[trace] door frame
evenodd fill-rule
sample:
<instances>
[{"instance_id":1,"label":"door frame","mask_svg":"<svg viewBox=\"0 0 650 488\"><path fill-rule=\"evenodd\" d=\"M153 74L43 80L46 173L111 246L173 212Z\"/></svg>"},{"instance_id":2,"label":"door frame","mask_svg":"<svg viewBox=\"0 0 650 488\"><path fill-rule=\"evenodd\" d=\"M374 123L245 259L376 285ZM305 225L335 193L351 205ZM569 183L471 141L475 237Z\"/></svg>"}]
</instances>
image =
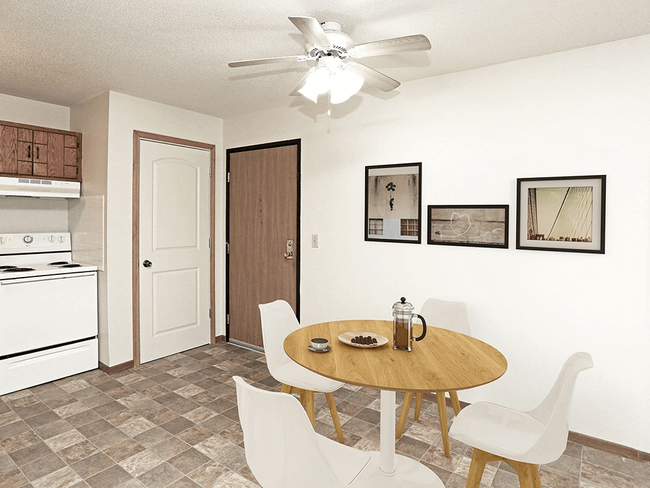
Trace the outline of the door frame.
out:
<instances>
[{"instance_id":1,"label":"door frame","mask_svg":"<svg viewBox=\"0 0 650 488\"><path fill-rule=\"evenodd\" d=\"M226 272L225 315L224 320L226 324L226 342L230 342L230 326L228 318L230 310L229 311L230 285L229 281L230 275L229 247L230 237L230 184L229 180L230 168L230 156L234 153L253 151L294 145L296 146L297 154L296 162L297 166L297 218L296 239L297 243L296 272L296 308L295 313L299 322L300 320L300 292L301 270L301 256L302 250L300 245L301 235L301 139L292 139L283 141L226 149L226 173L225 177L226 181L226 247L226 254L225 258L226 264Z\"/></svg>"},{"instance_id":2,"label":"door frame","mask_svg":"<svg viewBox=\"0 0 650 488\"><path fill-rule=\"evenodd\" d=\"M215 202L215 159L216 149L215 145L147 132L133 130L133 165L132 208L132 305L133 315L132 320L133 328L133 358L134 366L140 366L140 295L139 264L140 210L140 141L144 140L187 147L197 149L207 149L210 153L210 225L209 235L212 245L210 249L210 322L209 326L210 344L216 344L215 331Z\"/></svg>"}]
</instances>

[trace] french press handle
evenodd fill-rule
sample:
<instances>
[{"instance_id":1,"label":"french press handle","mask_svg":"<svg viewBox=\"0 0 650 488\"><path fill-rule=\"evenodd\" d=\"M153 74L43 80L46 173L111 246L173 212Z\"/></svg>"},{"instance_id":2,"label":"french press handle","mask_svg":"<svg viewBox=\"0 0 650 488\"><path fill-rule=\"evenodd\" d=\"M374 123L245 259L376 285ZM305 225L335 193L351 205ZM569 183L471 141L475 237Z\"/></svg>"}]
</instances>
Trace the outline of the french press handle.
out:
<instances>
[{"instance_id":1,"label":"french press handle","mask_svg":"<svg viewBox=\"0 0 650 488\"><path fill-rule=\"evenodd\" d=\"M415 341L420 341L425 338L427 330L427 325L425 320L423 316L419 314L413 314L421 320L423 327L423 331L421 335L419 337L415 338Z\"/></svg>"}]
</instances>

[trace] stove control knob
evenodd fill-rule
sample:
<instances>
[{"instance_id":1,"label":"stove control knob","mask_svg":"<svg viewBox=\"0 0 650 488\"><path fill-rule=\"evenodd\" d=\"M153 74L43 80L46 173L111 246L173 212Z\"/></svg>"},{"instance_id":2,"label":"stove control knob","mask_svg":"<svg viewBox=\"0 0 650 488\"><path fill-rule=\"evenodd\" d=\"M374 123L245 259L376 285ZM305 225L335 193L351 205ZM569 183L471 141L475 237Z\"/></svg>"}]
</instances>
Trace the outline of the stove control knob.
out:
<instances>
[{"instance_id":1,"label":"stove control knob","mask_svg":"<svg viewBox=\"0 0 650 488\"><path fill-rule=\"evenodd\" d=\"M48 238L49 242L55 242L56 238L54 235L50 235Z\"/></svg>"},{"instance_id":2,"label":"stove control knob","mask_svg":"<svg viewBox=\"0 0 650 488\"><path fill-rule=\"evenodd\" d=\"M1 236L0 237L0 245L5 244L6 242L6 238Z\"/></svg>"},{"instance_id":3,"label":"stove control knob","mask_svg":"<svg viewBox=\"0 0 650 488\"><path fill-rule=\"evenodd\" d=\"M33 237L29 235L25 235L23 238L24 243L27 244L31 244L33 241Z\"/></svg>"},{"instance_id":4,"label":"stove control knob","mask_svg":"<svg viewBox=\"0 0 650 488\"><path fill-rule=\"evenodd\" d=\"M62 243L65 241L65 237L64 235L60 235L58 238L58 240L61 244Z\"/></svg>"}]
</instances>

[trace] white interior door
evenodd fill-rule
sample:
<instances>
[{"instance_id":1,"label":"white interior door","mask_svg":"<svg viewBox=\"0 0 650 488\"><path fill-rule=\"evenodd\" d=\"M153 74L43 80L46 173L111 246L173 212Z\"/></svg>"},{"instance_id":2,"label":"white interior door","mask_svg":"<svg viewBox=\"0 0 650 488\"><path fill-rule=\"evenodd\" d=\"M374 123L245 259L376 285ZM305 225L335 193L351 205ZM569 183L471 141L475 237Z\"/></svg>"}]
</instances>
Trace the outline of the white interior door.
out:
<instances>
[{"instance_id":1,"label":"white interior door","mask_svg":"<svg viewBox=\"0 0 650 488\"><path fill-rule=\"evenodd\" d=\"M209 247L210 227L210 151L151 141L140 140L140 227L139 245L140 321L140 362L143 363L209 343L210 337L210 251Z\"/></svg>"}]
</instances>

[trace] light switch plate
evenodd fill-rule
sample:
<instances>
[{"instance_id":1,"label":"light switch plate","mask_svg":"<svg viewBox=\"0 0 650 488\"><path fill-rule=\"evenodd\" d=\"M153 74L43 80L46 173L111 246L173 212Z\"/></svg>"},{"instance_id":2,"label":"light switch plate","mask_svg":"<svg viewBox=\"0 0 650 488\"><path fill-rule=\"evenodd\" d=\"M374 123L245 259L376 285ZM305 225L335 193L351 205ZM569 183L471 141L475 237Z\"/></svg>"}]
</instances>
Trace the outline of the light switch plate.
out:
<instances>
[{"instance_id":1,"label":"light switch plate","mask_svg":"<svg viewBox=\"0 0 650 488\"><path fill-rule=\"evenodd\" d=\"M317 234L313 234L311 237L311 244L312 248L317 248L319 247L318 242L318 236Z\"/></svg>"}]
</instances>

